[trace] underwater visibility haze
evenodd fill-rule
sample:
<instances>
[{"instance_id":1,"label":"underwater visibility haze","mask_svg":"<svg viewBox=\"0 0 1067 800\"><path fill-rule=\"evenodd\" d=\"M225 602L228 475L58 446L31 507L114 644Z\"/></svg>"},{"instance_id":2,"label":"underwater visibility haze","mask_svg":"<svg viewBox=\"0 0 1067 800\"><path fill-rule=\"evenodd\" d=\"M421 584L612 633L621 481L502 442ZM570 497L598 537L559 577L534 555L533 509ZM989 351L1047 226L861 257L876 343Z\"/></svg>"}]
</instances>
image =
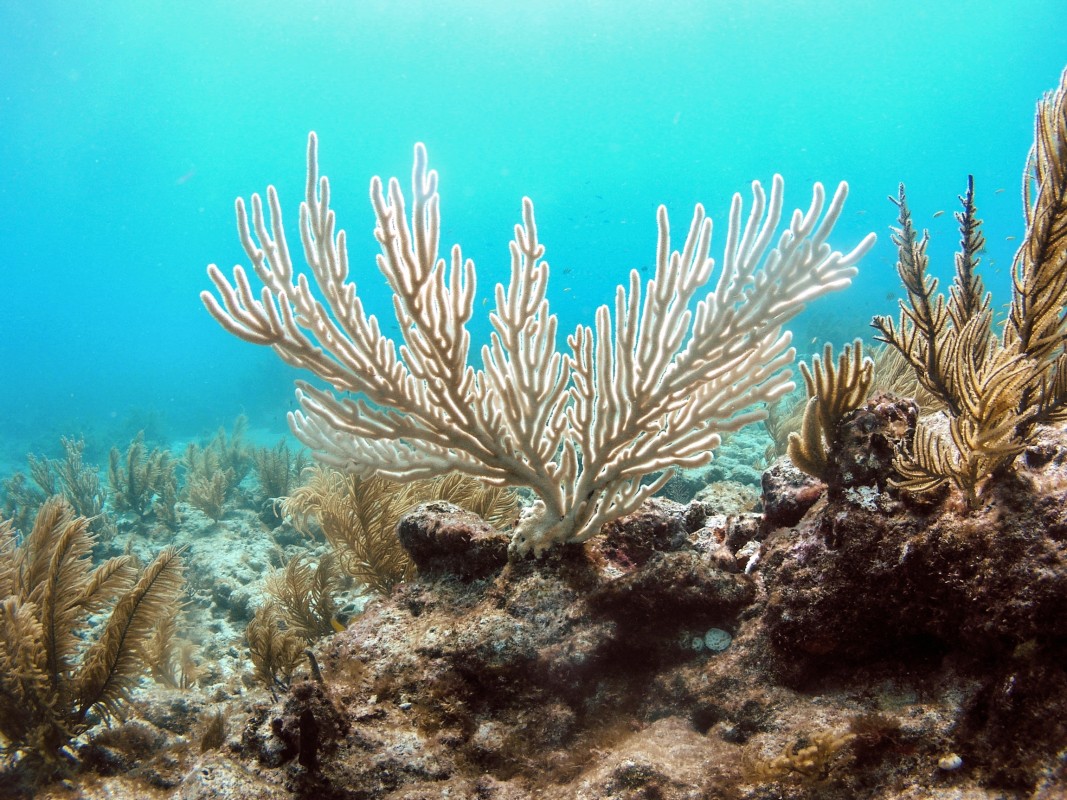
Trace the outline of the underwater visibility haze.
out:
<instances>
[{"instance_id":1,"label":"underwater visibility haze","mask_svg":"<svg viewBox=\"0 0 1067 800\"><path fill-rule=\"evenodd\" d=\"M20 461L27 449L55 449L60 435L125 436L153 421L165 437L196 436L245 412L256 427L284 431L292 370L221 333L198 303L208 262L226 268L245 261L235 234L232 201L276 184L294 243L308 131L319 132L323 173L332 178L339 225L348 232L353 274L371 311L388 321L392 306L374 265L373 221L366 191L371 175L408 177L413 143L423 141L443 183L442 246L458 242L479 267L475 334L485 339L484 300L508 270L507 244L526 195L535 201L552 274L549 296L564 332L586 323L632 268L648 268L655 256L655 207L666 203L679 229L700 201L723 230L731 194L781 173L789 209L806 205L810 183L849 181L852 193L832 243L840 248L873 230L881 238L851 290L824 300L797 327L802 352L868 335L869 318L892 307L899 287L887 232L895 212L885 198L906 181L921 224L934 232L935 268L950 269L955 199L972 173L987 228L986 281L1005 300L1009 264L1021 227L1018 174L1030 142L1034 102L1054 83L1065 56L1052 0L1005 9L1002 4L748 3L203 3L5 3L0 11L0 163L7 307L2 344L6 378L2 419L5 460Z\"/></svg>"}]
</instances>

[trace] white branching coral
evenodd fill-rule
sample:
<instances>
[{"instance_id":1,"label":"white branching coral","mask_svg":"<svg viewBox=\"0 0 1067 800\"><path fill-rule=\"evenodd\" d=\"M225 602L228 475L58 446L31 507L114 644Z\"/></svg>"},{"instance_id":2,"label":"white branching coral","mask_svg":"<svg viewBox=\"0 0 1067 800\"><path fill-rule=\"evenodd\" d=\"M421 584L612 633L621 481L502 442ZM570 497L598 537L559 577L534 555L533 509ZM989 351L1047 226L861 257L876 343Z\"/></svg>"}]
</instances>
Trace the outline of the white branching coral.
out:
<instances>
[{"instance_id":1,"label":"white branching coral","mask_svg":"<svg viewBox=\"0 0 1067 800\"><path fill-rule=\"evenodd\" d=\"M428 169L425 147L416 144L410 216L398 181L372 180L370 190L381 251L376 263L391 287L402 339L399 345L383 334L377 319L366 312L350 277L345 232L336 230L326 177L318 178L317 141L312 132L308 146L306 197L299 216L303 249L318 295L307 275L294 272L275 188L267 188L268 221L259 195L252 195L251 223L242 199L236 203L240 239L263 289L256 293L244 268L234 268L232 282L213 264L208 270L219 296L202 292L203 303L225 329L249 342L271 346L289 364L311 371L334 392L298 380L299 411L288 417L294 434L324 462L351 472L409 480L457 470L497 485L527 486L538 499L514 531L513 549L538 553L556 543L585 541L606 522L633 511L666 483L675 469L708 463L723 433L764 417L761 406L794 388L787 367L795 357L783 325L813 299L849 284L875 236L869 235L845 256L826 243L848 191L842 182L828 205L819 183L807 212L795 211L788 228L775 238L782 211L783 180L775 175L769 199L758 182L753 183L753 205L744 223L740 195L733 197L722 269L711 286L715 263L710 254L712 223L698 204L682 251L671 251L667 213L661 205L655 276L643 288L637 270L615 293L614 308L599 307L593 327L580 326L567 338L568 352L556 349L557 321L546 300L549 272L537 234L532 200L523 199L523 222L515 227L509 284L496 286L490 343L481 349L481 369L471 365L469 331L476 285L474 264L453 245L449 261L439 256L439 199L436 172Z\"/></svg>"}]
</instances>

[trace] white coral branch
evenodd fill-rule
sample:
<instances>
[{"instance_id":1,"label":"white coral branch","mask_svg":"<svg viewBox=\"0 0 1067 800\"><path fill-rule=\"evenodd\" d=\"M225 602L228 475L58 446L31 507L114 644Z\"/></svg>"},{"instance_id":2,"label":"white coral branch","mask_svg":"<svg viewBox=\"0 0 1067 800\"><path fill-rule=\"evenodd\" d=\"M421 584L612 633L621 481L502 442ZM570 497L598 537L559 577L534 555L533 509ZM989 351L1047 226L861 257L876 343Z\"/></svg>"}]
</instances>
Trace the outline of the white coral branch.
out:
<instances>
[{"instance_id":1,"label":"white coral branch","mask_svg":"<svg viewBox=\"0 0 1067 800\"><path fill-rule=\"evenodd\" d=\"M254 343L271 345L286 362L306 369L332 387L333 392L299 382L300 411L290 415L292 431L323 461L350 471L408 480L455 469L500 485L528 486L539 499L513 534L515 550L540 552L555 543L585 541L607 521L632 511L669 479L672 469L707 464L722 434L764 417L760 405L792 389L788 367L795 355L783 326L811 300L848 284L875 237L869 235L848 255L832 250L826 241L840 214L848 187L842 182L827 208L822 187L816 183L808 212L797 211L772 247L781 216L783 181L775 175L769 199L758 182L753 183L753 204L743 226L740 194L732 200L723 265L713 289L700 298L714 275L711 221L697 205L682 251L671 251L667 212L660 206L656 271L643 288L637 271L616 292L614 308L598 308L594 327L579 326L568 339L569 353L556 350L557 321L546 300L549 272L528 197L511 246L511 281L495 286L490 341L481 348L481 369L469 364L469 331L476 285L475 265L455 246L447 260L438 256L440 223L436 172L428 169L425 148L415 145L410 216L395 178L385 192L378 177L371 184L381 271L391 286L402 339L398 347L365 312L349 273L344 231L336 232L327 179L318 177L316 137L311 133L308 149L308 181L299 223L304 254L322 300L317 300L306 274L294 274L275 190L268 188L269 225L259 196L253 195L251 226L242 200L237 201L238 228L243 247L263 288L257 297L242 266L234 269L232 282L213 264L208 271L219 295L201 294L208 311L231 333Z\"/></svg>"}]
</instances>

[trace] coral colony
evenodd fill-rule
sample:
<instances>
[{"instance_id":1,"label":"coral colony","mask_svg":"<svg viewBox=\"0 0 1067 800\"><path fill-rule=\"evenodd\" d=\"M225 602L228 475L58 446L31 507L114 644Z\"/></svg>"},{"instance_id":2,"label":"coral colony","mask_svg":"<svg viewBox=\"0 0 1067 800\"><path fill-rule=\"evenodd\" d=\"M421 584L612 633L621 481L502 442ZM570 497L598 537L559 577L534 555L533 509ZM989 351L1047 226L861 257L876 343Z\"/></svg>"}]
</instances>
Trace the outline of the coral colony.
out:
<instances>
[{"instance_id":1,"label":"coral colony","mask_svg":"<svg viewBox=\"0 0 1067 800\"><path fill-rule=\"evenodd\" d=\"M336 232L328 179L318 178L317 139L312 133L308 145L307 193L300 215L303 250L325 302L317 300L305 275L296 275L281 227L282 216L276 191L268 188L269 228L259 195L253 195L251 227L243 200L236 203L241 242L264 289L257 295L244 268L236 267L231 285L215 265L209 269L222 303L207 291L201 295L210 313L230 332L252 343L270 345L288 363L307 369L343 396L301 382L298 394L303 411L290 415L292 430L323 462L353 473L405 480L456 470L497 485L529 488L537 498L513 531L515 551L540 553L555 544L584 542L608 522L632 512L669 482L675 468L699 467L709 462L722 436L765 416L757 404L772 402L793 388L786 369L796 355L782 327L812 300L847 285L875 238L871 234L845 256L826 243L843 207L848 187L842 182L827 207L822 185L815 184L809 210L794 212L788 228L779 235L784 183L775 175L769 199L758 182L753 184L753 205L744 224L740 195L733 198L724 255L717 276L711 249L711 221L697 205L682 251L671 251L667 209L659 207L656 271L642 291L637 270L616 291L615 309L599 307L594 328L580 326L568 338L569 352L556 350L557 321L547 302L549 272L528 197L511 248L511 282L496 287L491 343L482 349L482 369L469 365L470 336L465 326L472 314L476 281L474 265L454 246L448 263L439 256L439 201L436 172L427 170L426 149L416 144L410 222L399 183L391 180L387 197L378 177L370 185L382 253L377 263L391 286L403 342L391 341L364 308L349 274L345 232Z\"/></svg>"}]
</instances>

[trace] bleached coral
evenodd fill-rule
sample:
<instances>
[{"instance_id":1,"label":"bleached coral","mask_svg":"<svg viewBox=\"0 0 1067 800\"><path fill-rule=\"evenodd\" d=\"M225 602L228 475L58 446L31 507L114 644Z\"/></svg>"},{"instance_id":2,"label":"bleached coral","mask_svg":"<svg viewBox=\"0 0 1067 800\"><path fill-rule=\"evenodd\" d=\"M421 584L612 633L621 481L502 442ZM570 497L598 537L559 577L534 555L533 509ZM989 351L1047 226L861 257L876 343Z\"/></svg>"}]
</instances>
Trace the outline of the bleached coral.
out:
<instances>
[{"instance_id":1,"label":"bleached coral","mask_svg":"<svg viewBox=\"0 0 1067 800\"><path fill-rule=\"evenodd\" d=\"M287 363L310 371L338 394L298 381L299 412L289 415L292 430L324 462L352 472L409 480L456 470L498 485L528 486L539 499L514 532L513 547L519 552L540 552L555 543L585 541L607 521L630 512L664 485L673 469L707 464L724 431L733 431L766 415L759 406L794 388L787 368L795 356L783 326L809 301L848 284L875 237L869 235L846 255L826 243L848 192L843 182L827 206L823 186L815 184L809 210L794 212L789 227L775 238L782 211L783 181L775 175L769 197L756 181L747 221L743 221L741 195L733 197L722 268L712 284L715 261L710 256L712 223L698 204L681 251L671 251L667 210L659 207L656 273L643 289L636 269L615 293L614 308L599 307L593 327L580 326L569 337L566 353L556 348L557 319L547 301L548 268L528 197L511 246L511 281L495 286L491 341L481 349L481 369L470 365L470 332L476 281L474 264L454 245L448 261L439 256L439 199L436 172L428 169L425 147L416 144L410 220L398 181L372 180L370 191L382 253L376 261L392 289L402 340L399 345L383 334L376 317L367 314L350 278L345 232L336 230L327 178L318 176L316 136L310 134L306 198L301 207L300 228L305 257L323 300L319 300L307 275L294 272L276 190L268 188L269 224L259 195L253 195L251 221L242 199L237 201L238 228L243 246L263 287L257 294L243 268L235 267L232 282L213 264L208 271L220 297L204 292L203 303L224 328L247 341L271 346Z\"/></svg>"}]
</instances>

